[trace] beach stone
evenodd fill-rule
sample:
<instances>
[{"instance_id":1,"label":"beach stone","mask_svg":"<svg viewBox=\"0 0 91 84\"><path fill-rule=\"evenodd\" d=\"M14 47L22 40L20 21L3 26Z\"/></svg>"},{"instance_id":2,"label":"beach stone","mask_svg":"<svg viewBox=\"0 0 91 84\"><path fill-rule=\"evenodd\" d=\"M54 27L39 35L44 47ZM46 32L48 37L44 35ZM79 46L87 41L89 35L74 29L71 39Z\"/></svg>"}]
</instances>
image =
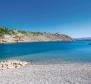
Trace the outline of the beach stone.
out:
<instances>
[{"instance_id":1,"label":"beach stone","mask_svg":"<svg viewBox=\"0 0 91 84\"><path fill-rule=\"evenodd\" d=\"M24 66L28 63L26 62L15 60L7 60L9 61L0 62L0 69L4 70L2 69L8 69L19 68Z\"/></svg>"}]
</instances>

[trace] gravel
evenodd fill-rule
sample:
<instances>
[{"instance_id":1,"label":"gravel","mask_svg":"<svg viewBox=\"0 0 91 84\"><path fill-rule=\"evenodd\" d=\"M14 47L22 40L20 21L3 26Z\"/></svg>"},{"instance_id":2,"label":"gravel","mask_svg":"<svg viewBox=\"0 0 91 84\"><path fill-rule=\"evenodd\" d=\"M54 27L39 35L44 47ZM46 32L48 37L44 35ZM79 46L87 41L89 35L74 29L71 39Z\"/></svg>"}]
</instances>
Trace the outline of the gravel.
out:
<instances>
[{"instance_id":1,"label":"gravel","mask_svg":"<svg viewBox=\"0 0 91 84\"><path fill-rule=\"evenodd\" d=\"M17 69L10 69L0 70L0 84L91 84L91 64L87 63L86 64L84 63L69 63L67 64L55 64L51 65L53 64L49 65L30 65L30 64L24 67Z\"/></svg>"}]
</instances>

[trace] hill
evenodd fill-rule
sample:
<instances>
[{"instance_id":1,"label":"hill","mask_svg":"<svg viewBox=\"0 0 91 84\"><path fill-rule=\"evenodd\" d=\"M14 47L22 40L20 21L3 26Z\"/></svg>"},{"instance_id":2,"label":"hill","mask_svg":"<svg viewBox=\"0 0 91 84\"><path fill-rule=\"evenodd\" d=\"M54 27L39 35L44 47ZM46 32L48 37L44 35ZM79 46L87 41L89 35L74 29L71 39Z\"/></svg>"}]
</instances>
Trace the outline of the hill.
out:
<instances>
[{"instance_id":1,"label":"hill","mask_svg":"<svg viewBox=\"0 0 91 84\"><path fill-rule=\"evenodd\" d=\"M24 31L20 30L12 29L5 27L0 27L0 41L1 43L6 42L31 42L46 41L72 41L73 40L70 36L63 34L58 33L54 33L40 32L36 32Z\"/></svg>"}]
</instances>

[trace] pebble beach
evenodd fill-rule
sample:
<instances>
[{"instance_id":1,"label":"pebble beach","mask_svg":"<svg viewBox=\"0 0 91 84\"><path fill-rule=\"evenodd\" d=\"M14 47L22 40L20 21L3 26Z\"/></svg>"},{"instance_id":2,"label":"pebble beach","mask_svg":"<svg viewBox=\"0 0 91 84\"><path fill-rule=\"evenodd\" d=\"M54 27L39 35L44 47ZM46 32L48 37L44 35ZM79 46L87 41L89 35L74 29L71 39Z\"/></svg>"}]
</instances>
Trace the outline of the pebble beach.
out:
<instances>
[{"instance_id":1,"label":"pebble beach","mask_svg":"<svg viewBox=\"0 0 91 84\"><path fill-rule=\"evenodd\" d=\"M51 65L53 64L47 65L33 65L29 64L23 67L19 68L8 69L0 70L0 84L91 84L91 64L89 63L69 63L67 64L55 64Z\"/></svg>"}]
</instances>

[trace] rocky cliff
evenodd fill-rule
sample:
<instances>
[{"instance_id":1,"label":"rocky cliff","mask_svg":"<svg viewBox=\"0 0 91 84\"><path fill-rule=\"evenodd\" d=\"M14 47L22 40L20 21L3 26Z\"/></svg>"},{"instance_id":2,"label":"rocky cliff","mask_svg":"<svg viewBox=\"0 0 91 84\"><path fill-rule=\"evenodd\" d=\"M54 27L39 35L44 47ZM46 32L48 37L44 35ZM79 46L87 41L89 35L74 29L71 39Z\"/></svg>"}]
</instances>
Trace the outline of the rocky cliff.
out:
<instances>
[{"instance_id":1,"label":"rocky cliff","mask_svg":"<svg viewBox=\"0 0 91 84\"><path fill-rule=\"evenodd\" d=\"M69 36L64 34L54 33L43 33L38 35L30 34L24 35L22 39L25 39L27 41L72 41L72 38Z\"/></svg>"},{"instance_id":2,"label":"rocky cliff","mask_svg":"<svg viewBox=\"0 0 91 84\"><path fill-rule=\"evenodd\" d=\"M22 31L16 30L12 30L5 28L0 28L0 42L3 42L1 43L6 42L32 42L45 41L72 41L73 40L70 36L63 34L58 33L54 33L40 32L32 32Z\"/></svg>"}]
</instances>

